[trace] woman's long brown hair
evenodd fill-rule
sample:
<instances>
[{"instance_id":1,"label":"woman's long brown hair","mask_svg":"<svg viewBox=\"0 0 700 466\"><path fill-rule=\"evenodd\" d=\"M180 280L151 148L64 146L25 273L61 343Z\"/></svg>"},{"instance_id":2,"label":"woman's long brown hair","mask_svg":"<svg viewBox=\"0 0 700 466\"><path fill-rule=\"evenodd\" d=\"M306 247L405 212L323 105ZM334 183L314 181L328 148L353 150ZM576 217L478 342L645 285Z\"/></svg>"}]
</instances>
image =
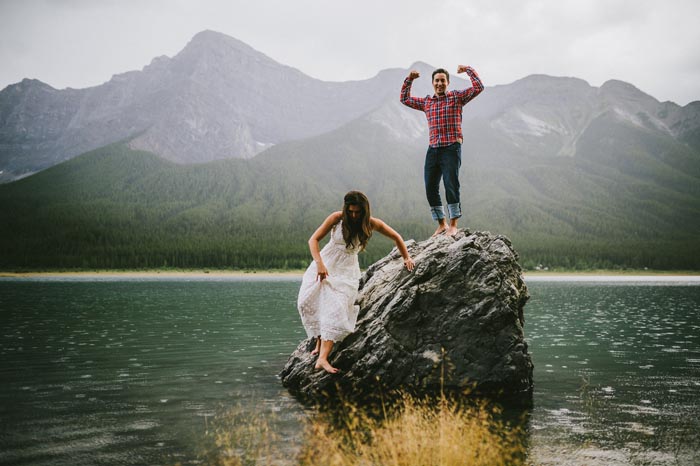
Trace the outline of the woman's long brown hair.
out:
<instances>
[{"instance_id":1,"label":"woman's long brown hair","mask_svg":"<svg viewBox=\"0 0 700 466\"><path fill-rule=\"evenodd\" d=\"M369 239L372 235L372 229L370 221L371 215L369 200L362 192L356 191L350 191L345 195L344 200L342 223L342 229L343 237L346 243L346 247L350 248L354 247L356 240L359 244L360 250L364 250ZM361 216L357 222L350 219L348 208L353 205L361 207Z\"/></svg>"}]
</instances>

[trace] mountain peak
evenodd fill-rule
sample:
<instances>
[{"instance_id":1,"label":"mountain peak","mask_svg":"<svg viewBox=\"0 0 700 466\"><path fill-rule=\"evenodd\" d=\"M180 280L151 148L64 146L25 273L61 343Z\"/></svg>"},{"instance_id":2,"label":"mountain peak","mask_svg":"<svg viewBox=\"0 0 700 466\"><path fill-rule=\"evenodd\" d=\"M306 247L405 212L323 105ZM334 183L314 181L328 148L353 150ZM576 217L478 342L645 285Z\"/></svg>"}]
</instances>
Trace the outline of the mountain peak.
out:
<instances>
[{"instance_id":1,"label":"mountain peak","mask_svg":"<svg viewBox=\"0 0 700 466\"><path fill-rule=\"evenodd\" d=\"M206 29L195 34L191 40L193 41L198 40L226 40L231 38L231 37L223 33L214 30Z\"/></svg>"},{"instance_id":2,"label":"mountain peak","mask_svg":"<svg viewBox=\"0 0 700 466\"><path fill-rule=\"evenodd\" d=\"M40 80L36 79L24 78L21 82L17 84L23 88L39 88L49 90L54 90L56 89Z\"/></svg>"},{"instance_id":3,"label":"mountain peak","mask_svg":"<svg viewBox=\"0 0 700 466\"><path fill-rule=\"evenodd\" d=\"M656 99L642 91L633 85L627 82L615 79L607 80L600 88L600 91L605 94L613 94L621 97L651 99L656 102Z\"/></svg>"},{"instance_id":4,"label":"mountain peak","mask_svg":"<svg viewBox=\"0 0 700 466\"><path fill-rule=\"evenodd\" d=\"M274 60L241 41L225 34L210 30L206 30L196 34L185 47L185 48L174 57L175 62L187 69L192 70L202 67L210 73L212 69L220 69L230 65L252 62L265 62L269 64L278 64Z\"/></svg>"},{"instance_id":5,"label":"mountain peak","mask_svg":"<svg viewBox=\"0 0 700 466\"><path fill-rule=\"evenodd\" d=\"M423 70L430 69L432 73L432 71L437 68L427 63L421 61L417 61L410 65L409 69L414 70L412 69Z\"/></svg>"},{"instance_id":6,"label":"mountain peak","mask_svg":"<svg viewBox=\"0 0 700 466\"><path fill-rule=\"evenodd\" d=\"M629 92L642 92L632 84L616 79L610 79L602 84L601 89L612 90L623 90Z\"/></svg>"},{"instance_id":7,"label":"mountain peak","mask_svg":"<svg viewBox=\"0 0 700 466\"><path fill-rule=\"evenodd\" d=\"M522 83L532 85L540 85L549 86L553 84L561 85L562 84L569 84L579 86L590 87L590 84L586 81L582 79L574 77L558 76L553 76L545 74L531 74L518 80L513 83Z\"/></svg>"},{"instance_id":8,"label":"mountain peak","mask_svg":"<svg viewBox=\"0 0 700 466\"><path fill-rule=\"evenodd\" d=\"M7 86L0 91L4 93L6 92L23 93L28 91L35 90L56 91L56 89L40 80L36 79L25 78L21 81Z\"/></svg>"},{"instance_id":9,"label":"mountain peak","mask_svg":"<svg viewBox=\"0 0 700 466\"><path fill-rule=\"evenodd\" d=\"M244 51L250 53L260 53L245 43L235 38L219 32L211 30L204 30L194 35L190 41L186 46L181 53L193 48L201 51L204 48L211 48L234 49L238 51Z\"/></svg>"}]
</instances>

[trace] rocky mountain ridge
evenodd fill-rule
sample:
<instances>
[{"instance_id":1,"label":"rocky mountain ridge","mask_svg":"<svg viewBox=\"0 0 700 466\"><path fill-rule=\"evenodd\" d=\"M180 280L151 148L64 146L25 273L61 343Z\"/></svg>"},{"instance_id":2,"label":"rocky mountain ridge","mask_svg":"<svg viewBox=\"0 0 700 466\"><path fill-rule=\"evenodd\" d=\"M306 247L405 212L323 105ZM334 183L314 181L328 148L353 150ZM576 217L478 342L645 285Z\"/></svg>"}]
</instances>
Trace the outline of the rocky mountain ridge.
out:
<instances>
[{"instance_id":1,"label":"rocky mountain ridge","mask_svg":"<svg viewBox=\"0 0 700 466\"><path fill-rule=\"evenodd\" d=\"M314 79L293 68L280 64L233 38L211 31L200 32L175 58L158 57L141 70L116 75L106 84L80 90L72 89L58 90L36 80L25 80L0 90L0 180L7 181L44 169L80 154L117 141L128 140L131 148L146 150L177 163L198 163L227 158L248 158L279 142L304 138L332 130L375 107L396 90L375 83L392 81L391 72L381 73L371 80L341 83L329 83Z\"/></svg>"},{"instance_id":2,"label":"rocky mountain ridge","mask_svg":"<svg viewBox=\"0 0 700 466\"><path fill-rule=\"evenodd\" d=\"M426 141L424 115L397 103L400 86L409 69L419 69L422 77L414 82L413 95L422 96L431 92L429 75L433 67L420 61L405 69L386 69L366 81L326 82L309 77L297 69L278 63L234 38L212 31L199 32L182 51L173 57L157 57L142 70L115 75L108 83L90 88L57 90L37 80L24 80L0 90L0 181L10 181L49 167L80 154L114 142L127 140L131 148L149 151L177 163L199 163L228 158L248 158L281 143L325 134L358 119L387 128L402 143L423 147ZM485 152L481 156L577 156L581 136L599 119L675 141L697 153L700 149L700 101L682 107L670 102L660 102L629 84L611 79L597 89L581 79L532 75L506 85L489 86L487 70L480 70L487 90L465 108L464 122L467 144ZM468 81L452 76L451 89L468 86Z\"/></svg>"}]
</instances>

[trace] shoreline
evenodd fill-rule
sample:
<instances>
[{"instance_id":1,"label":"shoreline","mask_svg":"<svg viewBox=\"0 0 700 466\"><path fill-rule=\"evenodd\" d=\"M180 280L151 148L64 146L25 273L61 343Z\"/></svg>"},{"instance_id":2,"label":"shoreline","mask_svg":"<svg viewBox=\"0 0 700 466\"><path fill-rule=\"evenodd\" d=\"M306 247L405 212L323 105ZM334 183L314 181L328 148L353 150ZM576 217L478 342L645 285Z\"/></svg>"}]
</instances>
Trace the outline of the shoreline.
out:
<instances>
[{"instance_id":1,"label":"shoreline","mask_svg":"<svg viewBox=\"0 0 700 466\"><path fill-rule=\"evenodd\" d=\"M114 270L68 271L12 272L0 271L0 278L52 278L56 277L75 278L196 278L251 278L264 279L302 277L304 270L293 271L257 270L246 271L236 270L203 270Z\"/></svg>"},{"instance_id":2,"label":"shoreline","mask_svg":"<svg viewBox=\"0 0 700 466\"><path fill-rule=\"evenodd\" d=\"M124 270L30 271L22 272L0 271L0 278L129 278L133 279L142 278L236 278L274 279L285 278L301 278L305 270L221 270L193 269L191 270ZM690 277L700 278L700 271L618 270L561 271L527 271L523 272L525 279L531 278L540 279L557 278L561 279L570 278L590 279L601 278L633 279L635 277L655 278L663 277L669 279L675 278L682 279Z\"/></svg>"}]
</instances>

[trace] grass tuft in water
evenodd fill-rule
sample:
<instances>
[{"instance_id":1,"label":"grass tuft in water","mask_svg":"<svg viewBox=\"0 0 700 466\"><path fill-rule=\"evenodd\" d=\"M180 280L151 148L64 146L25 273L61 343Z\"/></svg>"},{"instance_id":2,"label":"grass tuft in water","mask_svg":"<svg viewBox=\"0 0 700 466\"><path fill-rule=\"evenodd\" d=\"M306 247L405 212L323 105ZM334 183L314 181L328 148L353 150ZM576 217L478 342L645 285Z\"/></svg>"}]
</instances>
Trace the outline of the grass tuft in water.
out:
<instances>
[{"instance_id":1,"label":"grass tuft in water","mask_svg":"<svg viewBox=\"0 0 700 466\"><path fill-rule=\"evenodd\" d=\"M328 421L323 415L309 421L299 458L299 465L325 464L334 466L365 465L406 466L499 465L524 464L525 448L522 442L522 429L497 420L500 410L483 402L475 402L468 405L443 397L438 400L420 399L404 394L384 419L378 419L365 415L363 411L352 405L344 407L347 414L340 424Z\"/></svg>"},{"instance_id":2,"label":"grass tuft in water","mask_svg":"<svg viewBox=\"0 0 700 466\"><path fill-rule=\"evenodd\" d=\"M526 464L522 428L498 420L500 409L485 402L473 401L467 403L442 397L438 399L420 399L404 394L390 407L384 407L382 416L372 416L361 406L343 401L339 410L332 412L320 412L306 419L300 447L293 448L276 438L272 426L275 421L263 414L254 414L232 410L210 425L208 430L209 450L202 458L205 464L232 466L263 465L336 466L351 466L375 465L390 466L515 465ZM295 458L291 451L298 452Z\"/></svg>"}]
</instances>

